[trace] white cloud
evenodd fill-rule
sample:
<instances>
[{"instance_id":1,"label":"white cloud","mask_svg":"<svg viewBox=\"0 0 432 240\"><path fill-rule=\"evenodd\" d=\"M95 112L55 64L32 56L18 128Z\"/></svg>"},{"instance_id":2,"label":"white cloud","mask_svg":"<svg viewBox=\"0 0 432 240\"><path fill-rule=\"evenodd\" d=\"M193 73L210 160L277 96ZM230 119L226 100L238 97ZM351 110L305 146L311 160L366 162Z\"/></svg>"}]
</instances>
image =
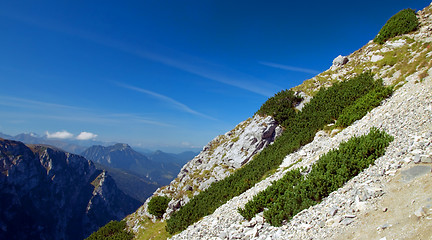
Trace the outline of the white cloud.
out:
<instances>
[{"instance_id":1,"label":"white cloud","mask_svg":"<svg viewBox=\"0 0 432 240\"><path fill-rule=\"evenodd\" d=\"M87 132L82 132L75 138L78 140L86 140L95 139L98 135L93 133Z\"/></svg>"},{"instance_id":2,"label":"white cloud","mask_svg":"<svg viewBox=\"0 0 432 240\"><path fill-rule=\"evenodd\" d=\"M73 137L73 134L68 132L64 130L63 131L59 131L54 133L49 133L47 130L46 133L47 138L51 138L64 139L68 139Z\"/></svg>"}]
</instances>

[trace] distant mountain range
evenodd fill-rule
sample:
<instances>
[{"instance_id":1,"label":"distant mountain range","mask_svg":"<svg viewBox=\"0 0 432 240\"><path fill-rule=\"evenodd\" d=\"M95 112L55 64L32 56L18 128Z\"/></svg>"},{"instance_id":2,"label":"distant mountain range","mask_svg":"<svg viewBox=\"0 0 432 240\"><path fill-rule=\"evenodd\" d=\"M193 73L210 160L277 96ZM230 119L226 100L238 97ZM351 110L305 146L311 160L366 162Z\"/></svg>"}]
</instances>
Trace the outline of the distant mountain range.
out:
<instances>
[{"instance_id":1,"label":"distant mountain range","mask_svg":"<svg viewBox=\"0 0 432 240\"><path fill-rule=\"evenodd\" d=\"M126 144L119 143L114 145L105 147L106 146L97 145L90 147L80 154L88 159L105 166L125 170L139 175L139 176L147 178L149 182L155 182L161 185L165 185L172 181L178 173L183 165L197 154L193 152L186 152L179 154L165 153L161 151L158 151L145 155L136 151Z\"/></svg>"},{"instance_id":2,"label":"distant mountain range","mask_svg":"<svg viewBox=\"0 0 432 240\"><path fill-rule=\"evenodd\" d=\"M111 143L106 143L92 140L88 140L82 141L83 140L60 139L51 139L44 136L40 136L34 133L22 133L15 136L8 135L6 134L0 133L0 138L8 139L22 142L26 144L44 144L54 146L63 150L71 153L78 154L82 152L90 146L100 144L98 145L102 145L113 144Z\"/></svg>"},{"instance_id":3,"label":"distant mountain range","mask_svg":"<svg viewBox=\"0 0 432 240\"><path fill-rule=\"evenodd\" d=\"M41 144L53 146L68 152L80 155L94 162L97 169L106 171L113 178L119 189L129 196L142 203L159 187L170 183L178 173L183 165L199 153L190 151L184 152L177 154L164 152L160 150L152 152L148 150L140 149L142 152L136 151L126 144L122 143L115 144L95 141L91 140L87 141L81 141L66 139L51 139L40 136L34 133L24 133L13 136L0 133L0 138L8 139L22 142L26 144Z\"/></svg>"}]
</instances>

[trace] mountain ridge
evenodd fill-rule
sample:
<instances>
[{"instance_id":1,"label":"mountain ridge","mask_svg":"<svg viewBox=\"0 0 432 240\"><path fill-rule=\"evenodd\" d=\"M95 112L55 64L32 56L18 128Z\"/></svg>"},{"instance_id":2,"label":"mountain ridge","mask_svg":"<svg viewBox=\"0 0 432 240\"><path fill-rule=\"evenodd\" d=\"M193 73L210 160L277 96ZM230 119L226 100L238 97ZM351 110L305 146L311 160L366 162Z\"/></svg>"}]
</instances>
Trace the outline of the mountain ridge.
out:
<instances>
[{"instance_id":1,"label":"mountain ridge","mask_svg":"<svg viewBox=\"0 0 432 240\"><path fill-rule=\"evenodd\" d=\"M277 171L244 193L227 202L210 215L205 217L177 235L172 236L173 239L254 239L279 238L294 239L312 238L322 239L332 237L356 224L357 217L372 209L374 203L380 200L381 193L385 187L381 182L390 180L399 169L410 169L417 159L429 159L431 136L430 132L432 128L430 121L432 112L431 97L432 56L429 45L432 41L432 15L430 6L417 13L420 25L416 31L391 39L381 46L371 41L359 50L348 56L342 64L335 62L331 68L293 89L299 93L308 96L313 96L317 89L331 86L333 83L343 81L357 75L365 70L371 71L376 79L382 78L385 84L395 86L395 94L346 129L333 129L330 124L326 130L317 133L313 142L304 146L299 150L287 156ZM264 189L273 181L281 177L288 168L308 167L329 149L328 142L333 147L338 142L366 131L373 126L395 135L395 141L389 148L389 153L376 161L376 165L369 168L326 199L318 206L314 206L301 212L290 223L286 223L280 228L272 227L265 222L261 214L249 221L245 221L237 212L237 208L242 206L256 194ZM173 182L168 186L156 191L155 196L159 195L171 197L175 189L190 180L194 180L202 176L196 176L189 169L193 169L203 163L193 159L190 167L184 176L179 175L179 183ZM140 225L141 221L148 217L157 222L147 211L148 200L141 208L127 218L130 229L139 235L149 227ZM168 219L172 209L180 208L184 203L177 204L175 197L168 205L167 213L164 217ZM183 190L195 190L195 186L185 185ZM221 154L230 150L231 146L226 145ZM201 152L213 150L211 144ZM369 192L365 198L357 192ZM206 176L200 183L204 182L212 176ZM411 143L426 143L420 146ZM362 214L352 214L358 210ZM216 139L211 142L224 142ZM401 145L406 147L400 150Z\"/></svg>"},{"instance_id":2,"label":"mountain ridge","mask_svg":"<svg viewBox=\"0 0 432 240\"><path fill-rule=\"evenodd\" d=\"M182 166L181 162L185 161L180 159L178 164L175 158L171 158L172 155L166 154L170 158L166 158L162 162L160 157L155 159L156 161L150 159L145 155L136 151L127 144L123 143L119 143L109 146L93 145L81 153L81 155L93 161L108 167L121 169L133 172L145 178L150 182L155 182L162 185L167 184L171 181L178 172ZM154 158L157 156L153 154L146 154Z\"/></svg>"},{"instance_id":3,"label":"mountain ridge","mask_svg":"<svg viewBox=\"0 0 432 240\"><path fill-rule=\"evenodd\" d=\"M114 180L103 171L96 169L92 162L78 155L68 153L56 148L46 145L25 145L19 141L0 139L0 187L0 195L2 210L0 216L0 238L5 239L75 239L85 237L111 220L120 220L138 207L139 202L132 199L119 190L116 186Z\"/></svg>"}]
</instances>

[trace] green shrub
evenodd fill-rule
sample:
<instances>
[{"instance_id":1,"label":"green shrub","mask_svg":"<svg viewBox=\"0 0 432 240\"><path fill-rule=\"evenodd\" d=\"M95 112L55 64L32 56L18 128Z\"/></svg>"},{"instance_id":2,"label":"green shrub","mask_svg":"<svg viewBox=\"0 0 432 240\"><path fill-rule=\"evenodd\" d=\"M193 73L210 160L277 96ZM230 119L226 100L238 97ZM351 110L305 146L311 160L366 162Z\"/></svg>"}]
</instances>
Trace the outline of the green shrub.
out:
<instances>
[{"instance_id":1,"label":"green shrub","mask_svg":"<svg viewBox=\"0 0 432 240\"><path fill-rule=\"evenodd\" d=\"M244 166L229 176L222 180L214 183L208 188L192 198L188 203L175 212L167 221L166 230L172 234L179 232L185 229L191 224L197 221L203 217L212 213L219 207L232 198L241 194L262 180L263 176L277 168L282 162L286 155L295 151L304 145L312 141L316 133L326 125L333 122L337 119L344 109L353 104L356 100L382 84L373 80L373 76L369 71L354 78L335 84L328 88L322 88L300 112L296 113L288 119L285 119L283 123L286 129L281 136L277 138L275 142L264 149Z\"/></svg>"},{"instance_id":2,"label":"green shrub","mask_svg":"<svg viewBox=\"0 0 432 240\"><path fill-rule=\"evenodd\" d=\"M261 192L245 205L245 209L239 209L240 214L244 217L249 220L257 214L267 208L268 210L264 212L264 218L274 226L280 226L284 220L289 220L302 210L318 203L332 192L343 186L348 180L357 175L385 153L385 149L393 139L393 137L373 127L368 134L360 137L354 137L344 143L340 144L339 149L330 151L324 155L313 165L311 170L307 177L302 176L298 169L290 171L281 179L275 182L265 190Z\"/></svg>"},{"instance_id":3,"label":"green shrub","mask_svg":"<svg viewBox=\"0 0 432 240\"><path fill-rule=\"evenodd\" d=\"M371 110L379 105L382 101L387 98L391 95L393 91L391 87L380 87L371 91L367 94L360 98L352 105L344 109L342 113L336 122L336 126L346 127L350 125L357 120L361 119L364 116Z\"/></svg>"},{"instance_id":4,"label":"green shrub","mask_svg":"<svg viewBox=\"0 0 432 240\"><path fill-rule=\"evenodd\" d=\"M303 99L299 96L296 96L293 91L289 90L284 90L279 92L265 102L256 113L262 116L269 115L273 117L277 122L281 124L288 119L292 119L296 114L294 107Z\"/></svg>"},{"instance_id":5,"label":"green shrub","mask_svg":"<svg viewBox=\"0 0 432 240\"><path fill-rule=\"evenodd\" d=\"M91 234L86 240L129 240L133 239L134 235L125 229L126 229L126 222L124 221L110 221L109 223L102 227L97 231Z\"/></svg>"},{"instance_id":6,"label":"green shrub","mask_svg":"<svg viewBox=\"0 0 432 240\"><path fill-rule=\"evenodd\" d=\"M303 176L301 174L299 169L296 169L285 174L283 178L278 181L274 181L271 186L270 186L265 190L261 192L245 205L244 209L239 208L238 210L241 215L248 220L251 220L257 213L261 212L265 209L263 208L267 208L276 200L275 196L283 195L286 190L287 189L295 187L299 182L303 180Z\"/></svg>"},{"instance_id":7,"label":"green shrub","mask_svg":"<svg viewBox=\"0 0 432 240\"><path fill-rule=\"evenodd\" d=\"M374 42L382 44L389 39L393 37L408 33L417 29L419 25L419 22L416 15L415 11L411 9L404 9L399 12L390 18L382 28L376 37L374 38Z\"/></svg>"},{"instance_id":8,"label":"green shrub","mask_svg":"<svg viewBox=\"0 0 432 240\"><path fill-rule=\"evenodd\" d=\"M159 218L161 218L166 211L170 198L163 196L156 196L152 198L151 199L148 204L148 209L149 213Z\"/></svg>"}]
</instances>

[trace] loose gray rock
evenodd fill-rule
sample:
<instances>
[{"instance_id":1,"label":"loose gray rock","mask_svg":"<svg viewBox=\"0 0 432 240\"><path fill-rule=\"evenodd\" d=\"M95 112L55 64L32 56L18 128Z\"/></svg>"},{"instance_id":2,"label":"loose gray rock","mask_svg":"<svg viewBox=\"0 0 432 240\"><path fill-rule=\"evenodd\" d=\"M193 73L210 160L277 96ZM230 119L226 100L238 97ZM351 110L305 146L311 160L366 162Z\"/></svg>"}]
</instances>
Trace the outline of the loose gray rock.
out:
<instances>
[{"instance_id":1,"label":"loose gray rock","mask_svg":"<svg viewBox=\"0 0 432 240\"><path fill-rule=\"evenodd\" d=\"M333 66L338 67L339 67L346 64L346 62L347 64L349 60L348 57L339 55L339 56L334 59L333 62Z\"/></svg>"}]
</instances>

